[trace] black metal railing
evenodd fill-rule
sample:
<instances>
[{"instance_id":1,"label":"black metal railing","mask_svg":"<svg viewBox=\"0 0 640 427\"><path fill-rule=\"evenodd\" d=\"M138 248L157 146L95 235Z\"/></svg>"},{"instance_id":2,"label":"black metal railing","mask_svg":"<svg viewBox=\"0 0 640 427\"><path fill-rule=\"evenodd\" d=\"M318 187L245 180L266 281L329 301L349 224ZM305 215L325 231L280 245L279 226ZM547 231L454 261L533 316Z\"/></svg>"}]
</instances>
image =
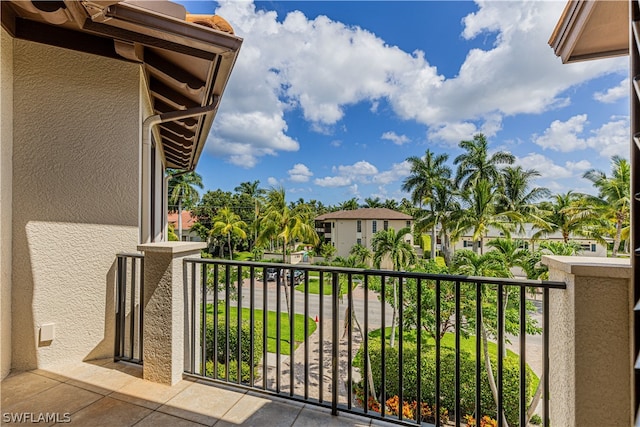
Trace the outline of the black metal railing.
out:
<instances>
[{"instance_id":1,"label":"black metal railing","mask_svg":"<svg viewBox=\"0 0 640 427\"><path fill-rule=\"evenodd\" d=\"M117 361L121 360L139 364L143 364L143 324L144 318L142 309L144 294L143 290L144 264L144 256L140 254L117 254L116 286L116 319L114 359Z\"/></svg>"},{"instance_id":2,"label":"black metal railing","mask_svg":"<svg viewBox=\"0 0 640 427\"><path fill-rule=\"evenodd\" d=\"M558 282L475 277L316 266L200 259L188 259L184 261L185 287L188 303L186 338L191 348L184 373L331 408L334 415L342 411L409 425L427 422L438 426L453 422L458 425L478 422L484 415L495 420L498 426L528 426L534 400L539 397L538 413L544 425L549 426L549 289L565 289L565 283Z\"/></svg>"}]
</instances>

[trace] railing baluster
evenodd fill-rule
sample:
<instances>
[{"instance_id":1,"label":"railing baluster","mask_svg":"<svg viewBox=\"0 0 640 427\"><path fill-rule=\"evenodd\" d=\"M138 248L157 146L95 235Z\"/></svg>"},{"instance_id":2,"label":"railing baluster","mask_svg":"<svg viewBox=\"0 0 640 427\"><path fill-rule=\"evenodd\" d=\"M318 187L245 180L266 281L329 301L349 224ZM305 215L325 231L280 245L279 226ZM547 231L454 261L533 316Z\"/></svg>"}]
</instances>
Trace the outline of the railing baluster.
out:
<instances>
[{"instance_id":1,"label":"railing baluster","mask_svg":"<svg viewBox=\"0 0 640 427\"><path fill-rule=\"evenodd\" d=\"M520 359L520 380L519 384L520 390L520 414L520 426L526 426L528 422L527 415L527 395L526 391L527 387L526 374L526 287L522 286L520 289L519 298L520 296L519 304L520 316L519 320L520 326L519 335L520 333L520 347L519 351Z\"/></svg>"},{"instance_id":2,"label":"railing baluster","mask_svg":"<svg viewBox=\"0 0 640 427\"><path fill-rule=\"evenodd\" d=\"M242 275L242 266L238 266L237 271L237 316L236 360L237 362L237 383L241 385L242 359L242 351L241 347L242 339L242 304L243 306L242 291L243 282Z\"/></svg>"},{"instance_id":3,"label":"railing baluster","mask_svg":"<svg viewBox=\"0 0 640 427\"><path fill-rule=\"evenodd\" d=\"M352 370L352 360L353 322L355 315L353 302L352 286L353 288L353 277L351 273L348 273L348 283L347 296L349 308L349 314L350 318L345 320L349 323L347 323L347 337L348 341L347 360L348 371L347 376L347 405L348 409L352 409L352 377L353 379Z\"/></svg>"},{"instance_id":4,"label":"railing baluster","mask_svg":"<svg viewBox=\"0 0 640 427\"><path fill-rule=\"evenodd\" d=\"M475 398L475 416L476 420L480 420L482 416L481 400L482 382L482 336L483 319L482 310L482 291L484 285L478 282L475 282L476 292L476 321L475 336L476 340L475 344L476 358L475 375L476 373Z\"/></svg>"},{"instance_id":5,"label":"railing baluster","mask_svg":"<svg viewBox=\"0 0 640 427\"><path fill-rule=\"evenodd\" d=\"M416 392L417 396L416 403L416 422L421 424L422 392L422 375L421 366L422 356L421 358L422 350L422 304L422 281L419 277L417 280L417 296L416 331L416 346L417 350L416 357Z\"/></svg>"},{"instance_id":6,"label":"railing baluster","mask_svg":"<svg viewBox=\"0 0 640 427\"><path fill-rule=\"evenodd\" d=\"M403 390L403 374L404 370L403 357L403 282L402 278L397 278L393 280L398 282L396 290L397 294L397 305L396 310L398 314L398 363L399 367L398 378L398 414L399 420L403 420L403 413L402 413L404 397Z\"/></svg>"},{"instance_id":7,"label":"railing baluster","mask_svg":"<svg viewBox=\"0 0 640 427\"><path fill-rule=\"evenodd\" d=\"M497 289L497 305L498 303L497 311L498 315L497 324L498 331L497 356L497 388L498 392L497 413L497 417L498 427L504 427L504 393L503 380L504 376L503 365L504 343L504 327L505 329L504 318L505 313L503 301L504 301L504 288L502 284L498 284Z\"/></svg>"},{"instance_id":8,"label":"railing baluster","mask_svg":"<svg viewBox=\"0 0 640 427\"><path fill-rule=\"evenodd\" d=\"M142 365L143 361L143 339L144 317L144 260L144 256L139 256L140 262L140 282L139 291L140 293L138 309L139 313L139 329L138 333L139 339L139 361Z\"/></svg>"},{"instance_id":9,"label":"railing baluster","mask_svg":"<svg viewBox=\"0 0 640 427\"><path fill-rule=\"evenodd\" d=\"M435 368L436 372L435 385L435 423L436 427L440 427L441 423L440 418L441 407L440 406L440 390L441 368L441 326L440 322L441 316L441 284L440 280L436 280L435 289L435 327L436 331L435 338Z\"/></svg>"},{"instance_id":10,"label":"railing baluster","mask_svg":"<svg viewBox=\"0 0 640 427\"><path fill-rule=\"evenodd\" d=\"M225 267L225 370L225 381L229 382L230 380L229 364L230 364L230 315L231 308L230 303L230 297L231 267L228 263Z\"/></svg>"},{"instance_id":11,"label":"railing baluster","mask_svg":"<svg viewBox=\"0 0 640 427\"><path fill-rule=\"evenodd\" d=\"M332 279L332 339L333 343L332 348L332 404L331 409L332 415L337 415L338 395L339 366L338 362L339 350L339 295L338 297L339 289L339 277L337 272L332 272Z\"/></svg>"},{"instance_id":12,"label":"railing baluster","mask_svg":"<svg viewBox=\"0 0 640 427\"><path fill-rule=\"evenodd\" d=\"M368 290L369 288L368 283L369 275L365 274L363 279L364 281L364 331L362 331L364 338L364 352L362 356L364 357L364 372L361 373L364 379L364 394L363 396L364 400L363 404L364 408L364 414L368 413L369 405L369 396L370 392L369 387L369 370L371 369L369 365L369 329L368 306Z\"/></svg>"},{"instance_id":13,"label":"railing baluster","mask_svg":"<svg viewBox=\"0 0 640 427\"><path fill-rule=\"evenodd\" d=\"M196 356L195 350L196 330L196 321L197 317L196 312L196 263L191 263L191 306L190 310L191 328L190 341L191 345L190 358L190 368L192 373L195 373L195 364Z\"/></svg>"},{"instance_id":14,"label":"railing baluster","mask_svg":"<svg viewBox=\"0 0 640 427\"><path fill-rule=\"evenodd\" d=\"M268 282L267 277L266 268L263 268L263 335L263 360L262 364L263 368L263 390L267 390L267 377L268 369L267 360L268 354L267 350L268 332Z\"/></svg>"},{"instance_id":15,"label":"railing baluster","mask_svg":"<svg viewBox=\"0 0 640 427\"><path fill-rule=\"evenodd\" d=\"M290 390L289 392L290 396L294 396L295 362L294 358L295 352L295 338L294 334L295 324L295 307L294 276L294 270L290 269L289 271L288 290L286 287L284 292L289 292L290 296L289 321L289 346L290 350L289 363L289 380Z\"/></svg>"},{"instance_id":16,"label":"railing baluster","mask_svg":"<svg viewBox=\"0 0 640 427\"><path fill-rule=\"evenodd\" d=\"M135 258L132 258L131 263L131 299L130 310L131 316L129 332L130 336L130 358L133 359L135 358L135 339L136 311L135 307L136 297L136 283L137 279L136 274L136 267L137 263Z\"/></svg>"},{"instance_id":17,"label":"railing baluster","mask_svg":"<svg viewBox=\"0 0 640 427\"><path fill-rule=\"evenodd\" d=\"M207 283L208 265L203 263L201 271L201 293L202 297L200 310L201 314L201 366L200 373L204 376L206 372L206 338L207 326L206 322L207 306Z\"/></svg>"},{"instance_id":18,"label":"railing baluster","mask_svg":"<svg viewBox=\"0 0 640 427\"><path fill-rule=\"evenodd\" d=\"M252 386L254 385L254 364L253 366L255 355L254 347L255 345L255 286L254 282L255 278L255 268L251 265L250 270L249 281L250 279L249 287L250 297L249 295L250 303L250 324L250 339L249 350L250 354L249 356L250 372L249 385ZM267 345L264 342L263 345Z\"/></svg>"},{"instance_id":19,"label":"railing baluster","mask_svg":"<svg viewBox=\"0 0 640 427\"><path fill-rule=\"evenodd\" d=\"M212 378L219 378L218 371L218 327L219 323L218 320L219 312L218 314L219 296L218 288L219 282L219 265L214 263L213 290L214 297L213 304L213 356L213 365Z\"/></svg>"},{"instance_id":20,"label":"railing baluster","mask_svg":"<svg viewBox=\"0 0 640 427\"><path fill-rule=\"evenodd\" d=\"M276 392L280 394L281 388L280 378L281 376L281 369L280 365L281 359L281 294L281 276L282 270L278 268L276 271Z\"/></svg>"},{"instance_id":21,"label":"railing baluster","mask_svg":"<svg viewBox=\"0 0 640 427\"><path fill-rule=\"evenodd\" d=\"M307 269L304 272L304 332L305 340L309 335L309 275ZM304 346L304 399L307 400L309 396L308 381L309 383L309 343L305 341Z\"/></svg>"},{"instance_id":22,"label":"railing baluster","mask_svg":"<svg viewBox=\"0 0 640 427\"><path fill-rule=\"evenodd\" d=\"M324 329L323 325L324 313L323 309L324 307L324 271L320 271L319 278L319 347L318 351L319 355L319 361L318 365L319 369L319 389L318 393L319 397L319 403L323 403L324 373Z\"/></svg>"},{"instance_id":23,"label":"railing baluster","mask_svg":"<svg viewBox=\"0 0 640 427\"><path fill-rule=\"evenodd\" d=\"M381 379L380 402L381 416L385 418L386 410L386 367L385 363L386 347L386 326L385 328L386 321L385 317L386 291L386 278L383 274L381 277L381 332Z\"/></svg>"},{"instance_id":24,"label":"railing baluster","mask_svg":"<svg viewBox=\"0 0 640 427\"><path fill-rule=\"evenodd\" d=\"M549 409L549 331L550 327L549 312L549 288L545 287L543 291L543 382L544 391L543 410L543 425L546 427L550 426Z\"/></svg>"},{"instance_id":25,"label":"railing baluster","mask_svg":"<svg viewBox=\"0 0 640 427\"><path fill-rule=\"evenodd\" d=\"M460 404L461 397L460 390L460 368L461 362L460 353L461 349L460 342L460 335L461 331L460 327L461 319L461 288L462 284L458 280L455 285L455 347L456 351L455 358L455 421L457 426L460 426L462 418L460 412L461 409Z\"/></svg>"},{"instance_id":26,"label":"railing baluster","mask_svg":"<svg viewBox=\"0 0 640 427\"><path fill-rule=\"evenodd\" d=\"M116 319L115 331L114 356L114 360L117 361L122 357L121 342L121 336L120 331L122 320L122 313L120 305L120 301L122 297L122 285L123 257L118 255L117 260L116 283L116 297L115 301Z\"/></svg>"}]
</instances>

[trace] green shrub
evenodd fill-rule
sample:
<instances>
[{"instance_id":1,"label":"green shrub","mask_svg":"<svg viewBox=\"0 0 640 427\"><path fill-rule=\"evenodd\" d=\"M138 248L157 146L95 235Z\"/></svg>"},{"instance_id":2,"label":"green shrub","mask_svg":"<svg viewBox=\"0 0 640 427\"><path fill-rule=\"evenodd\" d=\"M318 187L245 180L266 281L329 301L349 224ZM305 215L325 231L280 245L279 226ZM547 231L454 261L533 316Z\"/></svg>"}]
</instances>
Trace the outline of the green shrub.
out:
<instances>
[{"instance_id":1,"label":"green shrub","mask_svg":"<svg viewBox=\"0 0 640 427\"><path fill-rule=\"evenodd\" d=\"M263 350L263 323L255 319L253 328L248 319L243 319L241 326L240 341L241 361L249 366L257 366L262 356ZM227 358L226 351L227 331L225 328L225 320L223 315L218 321L216 336L214 338L213 318L207 319L206 342L206 357L207 361L213 360L214 354L214 339L217 340L217 352L215 356L219 363L226 363ZM228 330L229 334L228 338L229 344L229 361L237 361L238 349L238 337L237 318L232 318ZM252 348L250 336L252 330L254 335ZM253 347L253 361L250 352Z\"/></svg>"},{"instance_id":2,"label":"green shrub","mask_svg":"<svg viewBox=\"0 0 640 427\"><path fill-rule=\"evenodd\" d=\"M391 348L388 344L385 349L385 398L400 394L399 385L399 375L402 375L403 386L402 390L403 400L409 402L417 400L417 346L413 343L405 342L403 346L403 365L400 373L398 347ZM503 360L504 373L503 384L505 413L510 426L517 426L519 411L519 357L510 356ZM475 409L475 355L465 351L460 351L460 404L462 415L473 414ZM440 404L451 413L455 407L455 350L447 347L442 347L440 358ZM435 405L435 346L423 346L421 360L421 401L430 405ZM377 393L381 393L382 382L381 343L378 339L370 341L369 346L372 373ZM483 364L481 383L481 399L483 414L496 418L495 405L488 381L488 377ZM527 366L527 379L528 383L527 398L530 402L537 385L537 378ZM354 358L354 365L364 372L364 356ZM496 376L496 361L494 356L491 361Z\"/></svg>"},{"instance_id":3,"label":"green shrub","mask_svg":"<svg viewBox=\"0 0 640 427\"><path fill-rule=\"evenodd\" d=\"M238 365L236 360L231 360L229 363L229 375L228 382L237 382ZM248 383L250 379L251 368L248 363L242 361L241 366L241 382ZM225 365L222 363L217 363L217 374L216 379L226 379L225 372ZM206 371L205 372L207 377L213 377L213 370L214 368L212 360L208 360L205 367ZM257 377L256 373L258 372L254 371L254 378Z\"/></svg>"}]
</instances>

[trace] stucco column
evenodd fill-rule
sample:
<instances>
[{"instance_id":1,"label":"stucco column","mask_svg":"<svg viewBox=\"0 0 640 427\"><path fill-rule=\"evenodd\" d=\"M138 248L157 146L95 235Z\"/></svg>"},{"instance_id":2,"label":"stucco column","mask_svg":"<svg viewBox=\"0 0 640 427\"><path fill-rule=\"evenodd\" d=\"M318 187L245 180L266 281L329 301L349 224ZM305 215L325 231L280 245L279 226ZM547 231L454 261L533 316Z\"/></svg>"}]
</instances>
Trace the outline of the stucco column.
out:
<instances>
[{"instance_id":1,"label":"stucco column","mask_svg":"<svg viewBox=\"0 0 640 427\"><path fill-rule=\"evenodd\" d=\"M633 384L632 297L631 268L629 259L578 257L544 256L541 262L549 267L549 280L564 281L567 285L567 290L550 290L550 344L549 353L550 375L550 417L552 425L570 427L576 426L633 425Z\"/></svg>"},{"instance_id":2,"label":"stucco column","mask_svg":"<svg viewBox=\"0 0 640 427\"><path fill-rule=\"evenodd\" d=\"M200 250L206 247L206 243L196 242L163 242L139 245L137 249L144 252L144 309L143 344L143 378L155 382L172 385L181 380L185 367L185 288L183 268L183 259L191 257L200 257Z\"/></svg>"}]
</instances>

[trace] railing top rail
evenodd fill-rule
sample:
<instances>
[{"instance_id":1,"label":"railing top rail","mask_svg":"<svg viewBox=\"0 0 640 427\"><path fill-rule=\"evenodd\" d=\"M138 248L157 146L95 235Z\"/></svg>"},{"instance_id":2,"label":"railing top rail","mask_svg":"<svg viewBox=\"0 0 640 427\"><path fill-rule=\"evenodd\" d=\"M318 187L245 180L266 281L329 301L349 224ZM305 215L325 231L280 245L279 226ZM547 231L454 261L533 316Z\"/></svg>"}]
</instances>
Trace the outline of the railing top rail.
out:
<instances>
[{"instance_id":1,"label":"railing top rail","mask_svg":"<svg viewBox=\"0 0 640 427\"><path fill-rule=\"evenodd\" d=\"M469 283L484 284L500 284L512 286L559 289L566 289L566 283L557 281L523 279L456 275L424 273L422 272L411 272L387 270L354 268L331 266L291 264L267 262L243 261L236 261L220 259L186 258L184 262L191 262L209 264L215 264L263 268L274 268L293 269L305 271L318 271L338 273L346 273L362 275L415 279L434 280Z\"/></svg>"},{"instance_id":2,"label":"railing top rail","mask_svg":"<svg viewBox=\"0 0 640 427\"><path fill-rule=\"evenodd\" d=\"M120 258L121 257L142 258L144 258L144 254L140 253L118 253L116 256Z\"/></svg>"}]
</instances>

